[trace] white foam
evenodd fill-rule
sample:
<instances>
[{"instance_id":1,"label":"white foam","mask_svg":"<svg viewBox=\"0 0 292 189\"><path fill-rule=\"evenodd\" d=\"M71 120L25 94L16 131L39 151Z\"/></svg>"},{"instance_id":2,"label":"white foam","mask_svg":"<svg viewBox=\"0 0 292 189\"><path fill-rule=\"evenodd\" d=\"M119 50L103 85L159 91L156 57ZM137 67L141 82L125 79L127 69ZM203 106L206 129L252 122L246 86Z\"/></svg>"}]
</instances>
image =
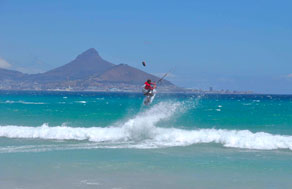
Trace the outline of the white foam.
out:
<instances>
[{"instance_id":1,"label":"white foam","mask_svg":"<svg viewBox=\"0 0 292 189\"><path fill-rule=\"evenodd\" d=\"M160 128L158 134L156 135L155 140L159 145L174 146L183 146L195 144L200 143L217 143L222 144L226 147L242 148L249 149L260 149L264 150L281 149L288 149L292 150L292 136L288 136L274 135L267 133L261 132L253 133L247 130L241 130L205 129L194 130L190 131L178 129L167 129L167 130Z\"/></svg>"},{"instance_id":2,"label":"white foam","mask_svg":"<svg viewBox=\"0 0 292 189\"><path fill-rule=\"evenodd\" d=\"M84 101L76 101L76 103L86 104L88 102Z\"/></svg>"},{"instance_id":3,"label":"white foam","mask_svg":"<svg viewBox=\"0 0 292 189\"><path fill-rule=\"evenodd\" d=\"M32 102L20 101L22 100L18 101L13 101L7 100L4 102L1 103L10 104L47 104L43 102Z\"/></svg>"},{"instance_id":4,"label":"white foam","mask_svg":"<svg viewBox=\"0 0 292 189\"><path fill-rule=\"evenodd\" d=\"M122 140L126 136L120 132L121 128L117 128L112 127L106 128L95 127L89 128L76 128L64 126L50 127L46 124L41 125L43 126L37 127L13 126L0 126L0 137L15 138L34 138L45 139L68 140L86 140L98 142L105 141L117 141Z\"/></svg>"},{"instance_id":5,"label":"white foam","mask_svg":"<svg viewBox=\"0 0 292 189\"><path fill-rule=\"evenodd\" d=\"M79 181L83 184L90 185L100 185L100 183L94 181L84 180Z\"/></svg>"},{"instance_id":6,"label":"white foam","mask_svg":"<svg viewBox=\"0 0 292 189\"><path fill-rule=\"evenodd\" d=\"M48 150L71 149L113 148L157 148L177 146L187 146L202 143L217 143L227 147L264 150L281 149L288 149L292 150L292 136L275 135L262 132L253 133L247 130L204 129L188 130L173 128L165 128L157 127L157 123L163 120L170 119L175 113L183 111L185 106L181 103L172 103L162 102L140 113L133 118L129 119L125 122L116 125L103 128L99 127L84 128L80 127L69 127L65 125L54 127L49 127L46 123L39 127L13 126L0 126L0 137L33 139L66 140L91 141L92 143L81 142L77 144L60 144L55 146L23 147L4 147L0 148L0 152L5 152L28 151L33 150L37 151Z\"/></svg>"}]
</instances>

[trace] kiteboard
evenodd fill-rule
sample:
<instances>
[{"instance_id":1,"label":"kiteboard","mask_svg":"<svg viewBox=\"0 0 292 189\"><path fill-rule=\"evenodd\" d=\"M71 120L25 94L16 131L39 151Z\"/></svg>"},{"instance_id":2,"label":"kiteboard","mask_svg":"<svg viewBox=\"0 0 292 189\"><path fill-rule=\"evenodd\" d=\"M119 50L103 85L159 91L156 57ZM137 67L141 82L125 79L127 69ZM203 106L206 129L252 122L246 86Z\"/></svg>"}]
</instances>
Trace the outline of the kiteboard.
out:
<instances>
[{"instance_id":1,"label":"kiteboard","mask_svg":"<svg viewBox=\"0 0 292 189\"><path fill-rule=\"evenodd\" d=\"M146 106L151 104L154 99L156 95L156 90L154 90L156 89L152 90L147 94L145 96L144 101L143 102L145 106L146 104Z\"/></svg>"}]
</instances>

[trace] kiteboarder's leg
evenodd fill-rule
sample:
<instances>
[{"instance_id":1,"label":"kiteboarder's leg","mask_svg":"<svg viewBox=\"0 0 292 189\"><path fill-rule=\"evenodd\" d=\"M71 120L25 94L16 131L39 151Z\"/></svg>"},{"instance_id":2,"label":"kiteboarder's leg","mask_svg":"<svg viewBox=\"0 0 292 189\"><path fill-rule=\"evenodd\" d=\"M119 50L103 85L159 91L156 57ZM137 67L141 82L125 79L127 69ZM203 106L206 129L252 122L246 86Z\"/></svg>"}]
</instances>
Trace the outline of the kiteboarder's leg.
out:
<instances>
[{"instance_id":1,"label":"kiteboarder's leg","mask_svg":"<svg viewBox=\"0 0 292 189\"><path fill-rule=\"evenodd\" d=\"M149 95L152 97L154 94L153 90L150 90Z\"/></svg>"},{"instance_id":2,"label":"kiteboarder's leg","mask_svg":"<svg viewBox=\"0 0 292 189\"><path fill-rule=\"evenodd\" d=\"M143 94L146 96L152 96L153 95L152 92L153 94L152 90L147 90L147 92Z\"/></svg>"},{"instance_id":3,"label":"kiteboarder's leg","mask_svg":"<svg viewBox=\"0 0 292 189\"><path fill-rule=\"evenodd\" d=\"M148 90L146 94L144 95L149 96L150 96L150 97L154 95L154 94L153 90Z\"/></svg>"}]
</instances>

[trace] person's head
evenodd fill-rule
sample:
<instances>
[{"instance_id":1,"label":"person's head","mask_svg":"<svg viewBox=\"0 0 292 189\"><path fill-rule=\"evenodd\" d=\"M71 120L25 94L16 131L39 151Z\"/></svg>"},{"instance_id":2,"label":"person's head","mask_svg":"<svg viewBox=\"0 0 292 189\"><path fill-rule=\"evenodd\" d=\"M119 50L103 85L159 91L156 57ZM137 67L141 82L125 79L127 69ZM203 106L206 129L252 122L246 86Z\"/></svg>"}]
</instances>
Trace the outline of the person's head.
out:
<instances>
[{"instance_id":1,"label":"person's head","mask_svg":"<svg viewBox=\"0 0 292 189\"><path fill-rule=\"evenodd\" d=\"M151 81L150 78L149 80L148 78L147 83L149 83L150 85Z\"/></svg>"}]
</instances>

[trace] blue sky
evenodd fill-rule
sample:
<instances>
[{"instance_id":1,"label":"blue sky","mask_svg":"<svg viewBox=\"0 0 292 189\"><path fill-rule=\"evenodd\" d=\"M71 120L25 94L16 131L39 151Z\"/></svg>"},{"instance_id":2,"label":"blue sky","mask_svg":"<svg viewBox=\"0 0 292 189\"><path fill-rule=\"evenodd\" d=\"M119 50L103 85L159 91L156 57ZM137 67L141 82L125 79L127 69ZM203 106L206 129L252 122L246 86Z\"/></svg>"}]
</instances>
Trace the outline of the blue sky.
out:
<instances>
[{"instance_id":1,"label":"blue sky","mask_svg":"<svg viewBox=\"0 0 292 189\"><path fill-rule=\"evenodd\" d=\"M123 1L113 0L101 1L97 0L77 1L72 0L68 1L51 0L47 1L28 0L24 1L0 0L0 67L31 73L42 72L62 65L72 60L79 54L91 47L95 48L103 58L116 64L125 63L154 74L159 74L174 68L172 75L168 79L179 86L206 89L211 86L215 89L248 90L263 93L281 93L292 94L292 1L246 0L212 0L175 1L171 0L159 1L143 0ZM141 65L142 60L149 64L145 70Z\"/></svg>"}]
</instances>

